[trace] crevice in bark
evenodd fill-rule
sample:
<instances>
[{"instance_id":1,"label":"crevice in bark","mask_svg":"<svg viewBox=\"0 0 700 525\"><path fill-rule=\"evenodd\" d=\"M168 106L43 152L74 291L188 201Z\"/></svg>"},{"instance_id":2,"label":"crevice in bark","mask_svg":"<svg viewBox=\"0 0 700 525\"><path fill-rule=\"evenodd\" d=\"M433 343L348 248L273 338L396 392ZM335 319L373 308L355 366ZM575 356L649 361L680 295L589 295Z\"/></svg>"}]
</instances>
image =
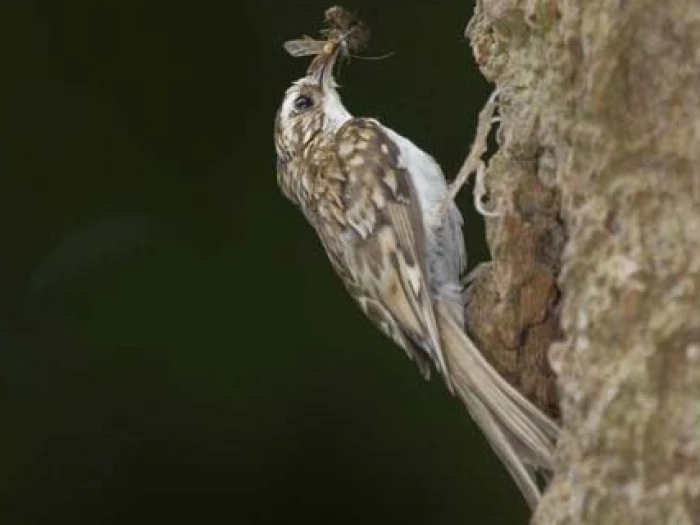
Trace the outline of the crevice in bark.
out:
<instances>
[{"instance_id":1,"label":"crevice in bark","mask_svg":"<svg viewBox=\"0 0 700 525\"><path fill-rule=\"evenodd\" d=\"M618 2L598 0L479 0L468 33L479 68L501 91L499 149L488 164L488 189L499 201L512 203L504 216L487 220L487 236L494 261L478 273L466 307L470 331L501 372L550 413L556 413L557 395L563 423L555 475L534 518L534 523L700 523L700 274L700 11L693 0Z\"/></svg>"}]
</instances>

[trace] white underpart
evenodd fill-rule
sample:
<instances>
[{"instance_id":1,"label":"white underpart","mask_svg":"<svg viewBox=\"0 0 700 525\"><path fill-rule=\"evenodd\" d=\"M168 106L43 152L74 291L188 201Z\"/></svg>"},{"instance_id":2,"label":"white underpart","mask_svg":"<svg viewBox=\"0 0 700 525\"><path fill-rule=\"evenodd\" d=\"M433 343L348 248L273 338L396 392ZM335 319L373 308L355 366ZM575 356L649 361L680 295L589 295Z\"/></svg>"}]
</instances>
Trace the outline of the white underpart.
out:
<instances>
[{"instance_id":1,"label":"white underpart","mask_svg":"<svg viewBox=\"0 0 700 525\"><path fill-rule=\"evenodd\" d=\"M326 131L334 131L338 129L347 121L353 117L344 107L336 90L334 89L329 90L325 91L323 100L324 112L326 119L325 123Z\"/></svg>"},{"instance_id":2,"label":"white underpart","mask_svg":"<svg viewBox=\"0 0 700 525\"><path fill-rule=\"evenodd\" d=\"M452 203L446 217L442 212L442 207L448 193L447 183L441 169L433 157L426 153L409 140L389 128L382 126L387 135L399 148L399 166L407 170L417 194L422 213L427 239L426 251L428 259L427 264L430 270L430 285L440 298L447 299L452 305L453 314L460 323L463 318L461 291L459 283L460 274L466 265L466 255L461 227L463 220L459 210Z\"/></svg>"},{"instance_id":3,"label":"white underpart","mask_svg":"<svg viewBox=\"0 0 700 525\"><path fill-rule=\"evenodd\" d=\"M399 166L409 171L418 196L427 227L437 227L441 222L436 209L446 195L447 187L442 171L434 159L410 141L389 128L382 126L384 130L399 148L400 152L399 159Z\"/></svg>"}]
</instances>

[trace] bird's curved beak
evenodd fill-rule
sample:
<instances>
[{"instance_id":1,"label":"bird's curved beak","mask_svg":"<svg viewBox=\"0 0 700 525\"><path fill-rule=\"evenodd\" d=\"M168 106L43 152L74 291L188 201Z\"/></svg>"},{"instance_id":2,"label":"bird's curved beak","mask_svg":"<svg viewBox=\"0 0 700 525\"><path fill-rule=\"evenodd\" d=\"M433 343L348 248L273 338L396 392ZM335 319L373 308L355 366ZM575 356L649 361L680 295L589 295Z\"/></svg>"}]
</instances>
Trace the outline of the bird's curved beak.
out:
<instances>
[{"instance_id":1,"label":"bird's curved beak","mask_svg":"<svg viewBox=\"0 0 700 525\"><path fill-rule=\"evenodd\" d=\"M337 41L327 41L323 50L314 58L307 71L308 77L315 81L322 89L333 88L336 86L333 74L333 70L341 50L342 44Z\"/></svg>"}]
</instances>

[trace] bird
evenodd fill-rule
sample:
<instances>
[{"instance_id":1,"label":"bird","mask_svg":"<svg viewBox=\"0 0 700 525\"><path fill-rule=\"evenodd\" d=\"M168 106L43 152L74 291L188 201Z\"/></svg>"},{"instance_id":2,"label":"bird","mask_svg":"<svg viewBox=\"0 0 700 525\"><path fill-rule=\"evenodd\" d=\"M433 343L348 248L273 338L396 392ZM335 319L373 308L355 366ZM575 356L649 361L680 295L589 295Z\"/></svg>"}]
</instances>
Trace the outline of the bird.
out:
<instances>
[{"instance_id":1,"label":"bird","mask_svg":"<svg viewBox=\"0 0 700 525\"><path fill-rule=\"evenodd\" d=\"M338 277L369 319L416 363L422 375L429 380L432 370L442 377L449 391L461 400L510 474L529 506L534 509L542 494L537 478L552 472L555 442L559 431L558 425L512 386L486 360L465 331L463 295L460 279L466 269L466 251L462 232L463 218L454 201L443 207L449 193L446 180L436 160L405 137L373 118L353 117L343 105L334 76L335 65L348 48L339 37L314 47L315 57L303 77L293 82L285 93L276 115L274 131L277 181L282 193L298 207L315 231Z\"/></svg>"}]
</instances>

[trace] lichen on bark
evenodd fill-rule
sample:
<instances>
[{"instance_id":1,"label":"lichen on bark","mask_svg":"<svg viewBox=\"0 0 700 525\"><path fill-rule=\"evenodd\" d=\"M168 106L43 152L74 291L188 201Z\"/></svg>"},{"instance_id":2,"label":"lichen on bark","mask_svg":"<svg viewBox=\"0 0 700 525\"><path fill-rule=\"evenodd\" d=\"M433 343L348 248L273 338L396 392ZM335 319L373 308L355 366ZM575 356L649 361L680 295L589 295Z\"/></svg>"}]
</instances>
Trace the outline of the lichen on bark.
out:
<instances>
[{"instance_id":1,"label":"lichen on bark","mask_svg":"<svg viewBox=\"0 0 700 525\"><path fill-rule=\"evenodd\" d=\"M557 469L533 522L544 524L575 523L700 523L700 139L700 7L692 0L617 2L598 0L479 0L468 32L480 70L501 90L499 150L489 163L488 187L497 200L508 202L508 214L487 221L493 263L477 276L467 310L472 333L489 349L505 347L509 351L491 352L490 359L544 408L557 401L546 364L547 353L555 375L563 428L558 448Z\"/></svg>"}]
</instances>

